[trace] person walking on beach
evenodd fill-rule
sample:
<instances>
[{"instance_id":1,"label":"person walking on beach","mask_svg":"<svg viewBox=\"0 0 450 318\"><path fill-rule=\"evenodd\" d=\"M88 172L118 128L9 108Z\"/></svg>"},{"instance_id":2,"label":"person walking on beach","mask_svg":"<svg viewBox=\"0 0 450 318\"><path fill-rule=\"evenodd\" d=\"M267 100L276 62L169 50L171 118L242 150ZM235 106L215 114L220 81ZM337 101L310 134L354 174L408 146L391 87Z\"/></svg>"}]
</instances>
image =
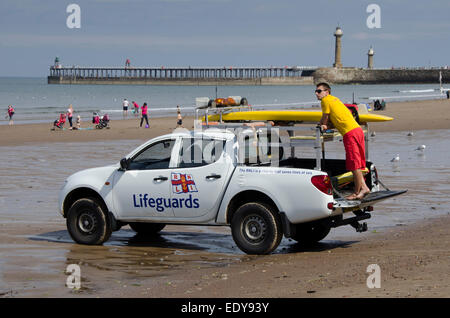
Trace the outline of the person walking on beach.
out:
<instances>
[{"instance_id":1,"label":"person walking on beach","mask_svg":"<svg viewBox=\"0 0 450 318\"><path fill-rule=\"evenodd\" d=\"M73 108L72 104L70 104L68 109L67 112L67 116L69 123L70 127L69 130L72 130L73 128L72 118L73 116Z\"/></svg>"},{"instance_id":2,"label":"person walking on beach","mask_svg":"<svg viewBox=\"0 0 450 318\"><path fill-rule=\"evenodd\" d=\"M8 107L7 113L7 117L9 117L9 125L13 125L14 124L12 118L15 112L13 107L14 106L10 105Z\"/></svg>"},{"instance_id":3,"label":"person walking on beach","mask_svg":"<svg viewBox=\"0 0 450 318\"><path fill-rule=\"evenodd\" d=\"M127 117L127 113L129 105L129 101L125 98L123 101L123 117Z\"/></svg>"},{"instance_id":4,"label":"person walking on beach","mask_svg":"<svg viewBox=\"0 0 450 318\"><path fill-rule=\"evenodd\" d=\"M141 117L140 126L141 128L144 120L145 119L146 121L146 128L149 128L148 114L148 110L147 103L144 102L143 106L141 108Z\"/></svg>"},{"instance_id":5,"label":"person walking on beach","mask_svg":"<svg viewBox=\"0 0 450 318\"><path fill-rule=\"evenodd\" d=\"M343 141L346 155L346 168L353 173L355 186L354 193L345 198L351 200L361 199L370 192L365 182L362 171L366 166L364 132L352 115L349 109L336 97L331 95L331 87L326 83L319 83L316 87L315 94L317 99L321 101L322 117L319 124L322 130L327 130L334 126L339 131L343 137Z\"/></svg>"}]
</instances>

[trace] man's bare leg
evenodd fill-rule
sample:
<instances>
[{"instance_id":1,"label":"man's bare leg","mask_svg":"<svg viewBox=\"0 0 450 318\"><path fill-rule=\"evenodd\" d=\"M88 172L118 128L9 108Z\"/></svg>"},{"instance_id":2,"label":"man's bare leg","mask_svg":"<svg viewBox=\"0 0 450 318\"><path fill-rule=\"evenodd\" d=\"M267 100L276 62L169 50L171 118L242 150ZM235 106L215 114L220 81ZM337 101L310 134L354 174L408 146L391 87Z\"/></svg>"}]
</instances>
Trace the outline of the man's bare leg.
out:
<instances>
[{"instance_id":1,"label":"man's bare leg","mask_svg":"<svg viewBox=\"0 0 450 318\"><path fill-rule=\"evenodd\" d=\"M365 182L362 171L359 169L352 171L354 179L355 186L354 193L346 197L346 199L354 200L357 199L362 199L366 194L370 193L370 190L365 183Z\"/></svg>"}]
</instances>

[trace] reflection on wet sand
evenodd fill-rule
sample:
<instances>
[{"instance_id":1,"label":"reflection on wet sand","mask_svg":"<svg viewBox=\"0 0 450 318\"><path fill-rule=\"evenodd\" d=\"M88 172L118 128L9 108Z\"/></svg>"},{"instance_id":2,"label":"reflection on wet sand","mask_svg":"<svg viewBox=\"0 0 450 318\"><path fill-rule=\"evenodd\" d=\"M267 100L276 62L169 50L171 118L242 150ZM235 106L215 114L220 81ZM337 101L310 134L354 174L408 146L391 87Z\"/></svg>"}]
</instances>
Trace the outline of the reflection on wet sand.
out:
<instances>
[{"instance_id":1,"label":"reflection on wet sand","mask_svg":"<svg viewBox=\"0 0 450 318\"><path fill-rule=\"evenodd\" d=\"M110 240L102 246L91 246L75 244L66 230L48 232L31 236L30 240L35 242L44 241L52 243L58 243L60 250L65 250L65 266L76 264L81 268L81 289L76 292L80 294L91 294L107 288L108 284L128 284L134 286L140 286L140 280L148 278L169 278L175 272L183 271L187 273L206 268L217 268L226 267L236 263L244 263L258 258L258 256L250 256L243 253L235 246L230 233L216 233L216 228L194 227L189 227L190 232L182 231L185 227L177 227L171 226L169 231L163 231L158 234L150 236L140 235L126 228L113 233ZM312 252L320 252L337 248L345 248L357 241L348 241L326 240L312 246L306 246L292 240L284 239L275 254L282 254Z\"/></svg>"}]
</instances>

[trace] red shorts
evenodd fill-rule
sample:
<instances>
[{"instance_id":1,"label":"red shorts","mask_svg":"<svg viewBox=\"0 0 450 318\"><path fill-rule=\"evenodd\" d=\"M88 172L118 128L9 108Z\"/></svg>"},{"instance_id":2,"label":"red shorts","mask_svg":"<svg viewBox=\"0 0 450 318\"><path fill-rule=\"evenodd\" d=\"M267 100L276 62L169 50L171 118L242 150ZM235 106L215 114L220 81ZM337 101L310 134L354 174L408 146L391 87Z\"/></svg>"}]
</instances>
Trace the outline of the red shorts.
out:
<instances>
[{"instance_id":1,"label":"red shorts","mask_svg":"<svg viewBox=\"0 0 450 318\"><path fill-rule=\"evenodd\" d=\"M343 141L345 149L346 155L346 169L349 171L354 171L358 169L364 169L366 166L365 152L365 148L364 133L361 127L357 127L346 133L343 137Z\"/></svg>"}]
</instances>

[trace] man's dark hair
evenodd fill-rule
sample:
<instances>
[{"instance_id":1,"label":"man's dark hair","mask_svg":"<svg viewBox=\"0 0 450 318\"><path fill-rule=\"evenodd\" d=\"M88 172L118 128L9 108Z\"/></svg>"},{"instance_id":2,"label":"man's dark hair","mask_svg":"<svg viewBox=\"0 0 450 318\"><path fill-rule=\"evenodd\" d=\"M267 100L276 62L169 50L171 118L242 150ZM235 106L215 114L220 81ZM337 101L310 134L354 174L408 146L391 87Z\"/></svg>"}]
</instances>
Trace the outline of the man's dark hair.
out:
<instances>
[{"instance_id":1,"label":"man's dark hair","mask_svg":"<svg viewBox=\"0 0 450 318\"><path fill-rule=\"evenodd\" d=\"M328 83L322 82L318 84L317 83L316 88L321 86L323 87L331 93L331 88Z\"/></svg>"}]
</instances>

